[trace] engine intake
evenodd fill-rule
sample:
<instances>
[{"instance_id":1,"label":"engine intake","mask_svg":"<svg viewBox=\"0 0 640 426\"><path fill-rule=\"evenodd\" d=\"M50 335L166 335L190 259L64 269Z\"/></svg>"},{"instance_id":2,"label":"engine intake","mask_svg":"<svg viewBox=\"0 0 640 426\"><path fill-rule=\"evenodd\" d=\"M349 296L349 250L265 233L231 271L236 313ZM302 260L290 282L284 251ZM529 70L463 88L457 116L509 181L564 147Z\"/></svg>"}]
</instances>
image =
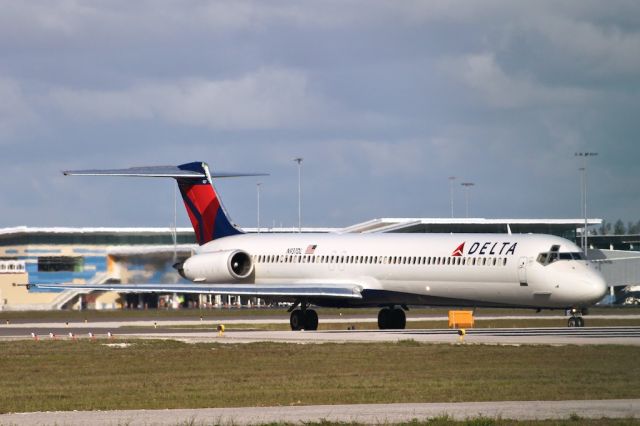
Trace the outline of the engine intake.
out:
<instances>
[{"instance_id":1,"label":"engine intake","mask_svg":"<svg viewBox=\"0 0 640 426\"><path fill-rule=\"evenodd\" d=\"M238 281L246 279L252 274L254 266L250 255L242 250L228 250L199 254L195 255L186 260L182 266L182 272L184 277L193 281L202 282L223 282Z\"/></svg>"}]
</instances>

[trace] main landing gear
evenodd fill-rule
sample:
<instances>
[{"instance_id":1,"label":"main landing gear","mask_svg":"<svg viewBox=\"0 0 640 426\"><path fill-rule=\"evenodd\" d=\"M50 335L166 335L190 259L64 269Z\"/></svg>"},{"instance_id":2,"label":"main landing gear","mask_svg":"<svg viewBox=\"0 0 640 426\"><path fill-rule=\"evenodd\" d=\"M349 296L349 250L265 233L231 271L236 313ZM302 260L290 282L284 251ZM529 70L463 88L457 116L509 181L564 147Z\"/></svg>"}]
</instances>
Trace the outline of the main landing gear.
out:
<instances>
[{"instance_id":1,"label":"main landing gear","mask_svg":"<svg viewBox=\"0 0 640 426\"><path fill-rule=\"evenodd\" d=\"M312 309L308 309L308 304L305 302L300 302L293 305L289 312L291 313L290 318L290 326L293 331L304 330L317 330L318 326L318 316L316 311ZM296 309L299 304L300 309Z\"/></svg>"},{"instance_id":2,"label":"main landing gear","mask_svg":"<svg viewBox=\"0 0 640 426\"><path fill-rule=\"evenodd\" d=\"M379 329L383 330L388 329L404 329L406 325L406 316L404 310L407 308L403 306L402 308L398 307L386 307L380 310L378 316L378 325Z\"/></svg>"},{"instance_id":3,"label":"main landing gear","mask_svg":"<svg viewBox=\"0 0 640 426\"><path fill-rule=\"evenodd\" d=\"M584 319L582 318L582 314L587 312L585 312L574 308L570 310L571 316L568 321L568 327L584 327Z\"/></svg>"}]
</instances>

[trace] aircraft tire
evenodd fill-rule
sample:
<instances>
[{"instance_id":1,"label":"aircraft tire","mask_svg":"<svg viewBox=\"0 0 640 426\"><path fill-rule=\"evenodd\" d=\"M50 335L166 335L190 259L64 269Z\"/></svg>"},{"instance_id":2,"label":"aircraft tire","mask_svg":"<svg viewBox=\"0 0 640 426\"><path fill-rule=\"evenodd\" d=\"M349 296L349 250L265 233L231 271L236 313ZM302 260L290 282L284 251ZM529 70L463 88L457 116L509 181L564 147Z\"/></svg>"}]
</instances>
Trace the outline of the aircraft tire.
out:
<instances>
[{"instance_id":1,"label":"aircraft tire","mask_svg":"<svg viewBox=\"0 0 640 426\"><path fill-rule=\"evenodd\" d=\"M576 317L576 327L584 327L584 319L581 317Z\"/></svg>"},{"instance_id":2,"label":"aircraft tire","mask_svg":"<svg viewBox=\"0 0 640 426\"><path fill-rule=\"evenodd\" d=\"M298 309L295 310L291 312L290 321L290 325L292 330L295 331L301 330L304 326L304 315L302 311Z\"/></svg>"},{"instance_id":3,"label":"aircraft tire","mask_svg":"<svg viewBox=\"0 0 640 426\"><path fill-rule=\"evenodd\" d=\"M406 325L406 316L404 311L400 308L396 308L392 310L391 311L392 323L392 327L390 328L397 329L405 329Z\"/></svg>"},{"instance_id":4,"label":"aircraft tire","mask_svg":"<svg viewBox=\"0 0 640 426\"><path fill-rule=\"evenodd\" d=\"M378 328L381 330L391 329L392 316L392 310L388 308L384 308L379 311L378 316Z\"/></svg>"},{"instance_id":5,"label":"aircraft tire","mask_svg":"<svg viewBox=\"0 0 640 426\"><path fill-rule=\"evenodd\" d=\"M319 321L317 312L315 310L307 309L304 313L304 329L307 330L317 330Z\"/></svg>"},{"instance_id":6,"label":"aircraft tire","mask_svg":"<svg viewBox=\"0 0 640 426\"><path fill-rule=\"evenodd\" d=\"M570 317L568 321L568 327L577 327L577 322L575 317Z\"/></svg>"}]
</instances>

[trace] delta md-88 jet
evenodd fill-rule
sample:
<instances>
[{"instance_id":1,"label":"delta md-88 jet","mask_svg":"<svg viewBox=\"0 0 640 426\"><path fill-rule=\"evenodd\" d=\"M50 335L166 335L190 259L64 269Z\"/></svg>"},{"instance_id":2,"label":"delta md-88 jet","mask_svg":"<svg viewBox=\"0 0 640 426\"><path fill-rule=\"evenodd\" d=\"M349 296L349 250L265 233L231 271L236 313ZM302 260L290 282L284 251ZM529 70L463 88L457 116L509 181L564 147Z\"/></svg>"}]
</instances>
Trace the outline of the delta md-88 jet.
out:
<instances>
[{"instance_id":1,"label":"delta md-88 jet","mask_svg":"<svg viewBox=\"0 0 640 426\"><path fill-rule=\"evenodd\" d=\"M568 326L583 326L582 312L603 297L606 291L604 279L592 263L585 259L579 247L566 239L549 235L521 234L311 234L307 233L275 234L268 233L248 234L232 224L222 205L213 185L213 178L244 175L235 173L212 173L206 163L196 162L176 166L139 167L126 169L66 171L65 175L89 175L167 177L176 179L199 246L190 258L174 266L190 284L114 284L98 285L38 284L39 288L63 288L125 292L224 294L259 297L269 302L291 302L290 325L293 330L317 330L318 314L310 307L379 307L378 323L379 329L404 329L408 305L460 307L499 307L571 310Z\"/></svg>"}]
</instances>

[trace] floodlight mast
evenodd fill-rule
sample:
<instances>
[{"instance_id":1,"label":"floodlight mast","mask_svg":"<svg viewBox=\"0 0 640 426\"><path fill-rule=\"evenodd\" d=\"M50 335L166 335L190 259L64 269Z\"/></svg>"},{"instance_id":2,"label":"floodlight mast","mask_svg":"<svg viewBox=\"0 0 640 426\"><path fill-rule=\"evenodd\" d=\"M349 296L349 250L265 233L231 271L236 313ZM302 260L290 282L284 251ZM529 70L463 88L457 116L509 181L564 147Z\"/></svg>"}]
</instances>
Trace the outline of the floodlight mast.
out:
<instances>
[{"instance_id":1,"label":"floodlight mast","mask_svg":"<svg viewBox=\"0 0 640 426\"><path fill-rule=\"evenodd\" d=\"M256 185L257 195L257 233L261 233L260 224L260 203L261 187L262 183L257 181Z\"/></svg>"},{"instance_id":2,"label":"floodlight mast","mask_svg":"<svg viewBox=\"0 0 640 426\"><path fill-rule=\"evenodd\" d=\"M475 183L471 182L462 182L461 184L465 189L466 212L466 216L468 219L469 215L469 188L475 185Z\"/></svg>"},{"instance_id":3,"label":"floodlight mast","mask_svg":"<svg viewBox=\"0 0 640 426\"><path fill-rule=\"evenodd\" d=\"M298 157L293 159L294 162L297 162L298 166L298 232L301 233L301 173L303 157Z\"/></svg>"},{"instance_id":4,"label":"floodlight mast","mask_svg":"<svg viewBox=\"0 0 640 426\"><path fill-rule=\"evenodd\" d=\"M456 176L451 176L447 179L449 179L450 198L450 202L451 218L455 217L454 216L454 191L453 187L454 183L454 180L457 179Z\"/></svg>"},{"instance_id":5,"label":"floodlight mast","mask_svg":"<svg viewBox=\"0 0 640 426\"><path fill-rule=\"evenodd\" d=\"M587 228L588 224L587 207L587 161L589 157L593 157L599 154L596 152L576 152L574 156L582 158L583 166L579 169L581 172L581 178L582 210L584 221L584 226L581 238L581 241L585 258L589 257L588 256L588 235Z\"/></svg>"}]
</instances>

